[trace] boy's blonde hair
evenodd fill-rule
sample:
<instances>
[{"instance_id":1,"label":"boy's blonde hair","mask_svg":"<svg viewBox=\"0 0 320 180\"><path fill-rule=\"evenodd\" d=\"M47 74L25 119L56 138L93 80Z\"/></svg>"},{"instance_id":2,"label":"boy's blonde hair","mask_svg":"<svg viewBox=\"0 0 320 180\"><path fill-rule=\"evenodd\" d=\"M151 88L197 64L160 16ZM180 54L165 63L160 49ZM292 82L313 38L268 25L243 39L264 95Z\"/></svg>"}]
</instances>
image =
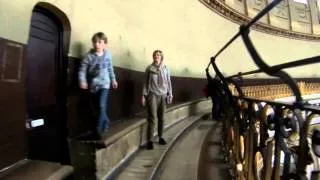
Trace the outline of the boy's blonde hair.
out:
<instances>
[{"instance_id":1,"label":"boy's blonde hair","mask_svg":"<svg viewBox=\"0 0 320 180\"><path fill-rule=\"evenodd\" d=\"M153 53L153 58L157 52L158 53L159 53L161 57L161 62L164 58L164 56L162 51L160 50L155 50Z\"/></svg>"},{"instance_id":2,"label":"boy's blonde hair","mask_svg":"<svg viewBox=\"0 0 320 180\"><path fill-rule=\"evenodd\" d=\"M108 43L108 39L106 35L102 32L98 32L93 35L91 40L93 41L91 42L97 42L99 40L105 40L103 41L107 44Z\"/></svg>"}]
</instances>

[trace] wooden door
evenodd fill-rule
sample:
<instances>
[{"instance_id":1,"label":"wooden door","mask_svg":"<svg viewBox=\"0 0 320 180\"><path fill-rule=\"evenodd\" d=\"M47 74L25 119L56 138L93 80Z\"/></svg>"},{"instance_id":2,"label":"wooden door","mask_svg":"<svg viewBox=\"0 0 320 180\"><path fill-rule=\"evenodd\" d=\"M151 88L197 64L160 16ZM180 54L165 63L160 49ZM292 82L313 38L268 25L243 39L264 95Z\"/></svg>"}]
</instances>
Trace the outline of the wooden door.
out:
<instances>
[{"instance_id":1,"label":"wooden door","mask_svg":"<svg viewBox=\"0 0 320 180\"><path fill-rule=\"evenodd\" d=\"M65 78L63 75L63 69L61 46L62 29L58 21L49 13L42 10L36 9L33 13L31 21L30 32L27 48L26 69L26 101L28 121L31 126L27 131L28 137L28 152L29 158L52 161L61 161L66 158L67 154L66 131L66 104L65 106L66 99L64 91L65 87L63 83Z\"/></svg>"}]
</instances>

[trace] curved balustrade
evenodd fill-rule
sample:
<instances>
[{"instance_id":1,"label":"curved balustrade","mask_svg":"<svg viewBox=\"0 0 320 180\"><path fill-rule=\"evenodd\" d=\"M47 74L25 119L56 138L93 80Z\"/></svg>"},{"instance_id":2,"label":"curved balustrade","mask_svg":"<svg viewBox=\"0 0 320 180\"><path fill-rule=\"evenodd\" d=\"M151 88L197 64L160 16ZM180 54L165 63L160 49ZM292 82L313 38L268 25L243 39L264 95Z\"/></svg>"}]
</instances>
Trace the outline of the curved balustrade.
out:
<instances>
[{"instance_id":1,"label":"curved balustrade","mask_svg":"<svg viewBox=\"0 0 320 180\"><path fill-rule=\"evenodd\" d=\"M288 85L284 84L278 84L276 85L261 85L247 86L241 87L242 90L245 96L253 98L257 98L265 100L274 100L280 98L292 96L294 95ZM300 81L297 84L300 90L302 95L320 94L320 83L311 83ZM230 84L229 88L233 95L237 96L239 95L236 90L235 86L231 85Z\"/></svg>"},{"instance_id":2,"label":"curved balustrade","mask_svg":"<svg viewBox=\"0 0 320 180\"><path fill-rule=\"evenodd\" d=\"M313 147L312 144L312 136L320 125L320 110L305 107L297 108L293 105L253 99L234 96L234 100L237 104L238 112L234 111L232 107L224 105L226 107L224 117L224 149L226 153L226 157L234 170L236 179L280 179L280 177L284 179L311 179L311 176L316 177L320 171L319 153L315 153L314 149L320 148L320 146L316 145L315 141L319 141L320 136L313 139ZM236 119L238 113L240 119Z\"/></svg>"},{"instance_id":3,"label":"curved balustrade","mask_svg":"<svg viewBox=\"0 0 320 180\"><path fill-rule=\"evenodd\" d=\"M283 70L289 68L302 66L320 62L320 56L312 57L273 66L269 66L259 54L250 38L249 33L250 27L282 1L280 0L273 0L253 18L248 22L240 26L240 30L212 57L206 71L209 84L215 82L210 75L209 70L211 64L216 74L216 78L220 81L223 88L218 90L225 92L222 100L223 140L225 156L226 161L230 163L234 174L235 179L243 180L260 179L266 180L275 179L320 179L320 108L316 106L310 106L304 102L302 96L310 94L319 93L320 83L316 83L304 81L297 82L287 73ZM224 77L216 63L218 57L236 38L241 37L253 61L259 69L247 72L240 72L229 77ZM264 73L270 76L278 78L283 84L270 85L240 86L243 81L243 76L256 73ZM289 103L272 101L278 98L289 97L289 95L296 98ZM234 78L239 78L237 82Z\"/></svg>"}]
</instances>

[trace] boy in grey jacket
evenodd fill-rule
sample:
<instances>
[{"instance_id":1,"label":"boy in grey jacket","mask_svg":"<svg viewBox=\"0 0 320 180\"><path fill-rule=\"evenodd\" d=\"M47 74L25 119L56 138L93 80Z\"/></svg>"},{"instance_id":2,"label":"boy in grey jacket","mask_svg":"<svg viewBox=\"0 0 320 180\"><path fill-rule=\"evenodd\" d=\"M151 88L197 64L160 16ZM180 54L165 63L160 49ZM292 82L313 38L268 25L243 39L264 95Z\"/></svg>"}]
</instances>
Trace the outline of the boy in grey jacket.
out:
<instances>
[{"instance_id":1,"label":"boy in grey jacket","mask_svg":"<svg viewBox=\"0 0 320 180\"><path fill-rule=\"evenodd\" d=\"M92 95L93 105L98 106L99 114L98 116L97 131L101 137L104 135L109 127L110 123L106 111L107 107L108 95L110 86L115 89L118 87L112 63L112 58L110 52L106 49L107 43L107 38L104 33L100 32L94 34L92 38L93 48L89 53L87 53L81 63L78 75L79 77L79 85L81 89L89 89Z\"/></svg>"}]
</instances>

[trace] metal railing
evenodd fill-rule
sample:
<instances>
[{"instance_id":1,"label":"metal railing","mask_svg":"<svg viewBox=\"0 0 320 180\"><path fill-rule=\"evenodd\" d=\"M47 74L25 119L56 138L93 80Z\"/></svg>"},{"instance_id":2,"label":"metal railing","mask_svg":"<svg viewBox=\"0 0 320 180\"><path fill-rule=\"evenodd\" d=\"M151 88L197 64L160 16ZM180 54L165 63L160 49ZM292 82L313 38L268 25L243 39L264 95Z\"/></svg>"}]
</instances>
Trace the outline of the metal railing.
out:
<instances>
[{"instance_id":1,"label":"metal railing","mask_svg":"<svg viewBox=\"0 0 320 180\"><path fill-rule=\"evenodd\" d=\"M209 83L211 78L208 67L212 66L217 76L220 80L226 95L222 101L222 110L228 113L223 113L223 140L225 156L226 160L231 164L235 179L261 179L265 180L274 179L320 179L320 130L320 124L316 121L320 120L320 108L305 104L302 98L301 93L296 81L288 74L282 70L284 69L306 65L320 62L320 56L313 57L299 60L274 66L270 66L261 58L249 36L249 31L251 26L278 4L282 0L274 0L259 13L248 23L240 26L239 32L228 41L211 59L206 70ZM262 72L278 78L290 88L295 99L292 103L283 103L251 98L245 96L235 78L241 78L248 75ZM218 56L236 39L241 36L247 49L253 60L259 69L252 71L239 73L225 78L216 64ZM235 85L237 97L233 94L228 87L231 84Z\"/></svg>"}]
</instances>

